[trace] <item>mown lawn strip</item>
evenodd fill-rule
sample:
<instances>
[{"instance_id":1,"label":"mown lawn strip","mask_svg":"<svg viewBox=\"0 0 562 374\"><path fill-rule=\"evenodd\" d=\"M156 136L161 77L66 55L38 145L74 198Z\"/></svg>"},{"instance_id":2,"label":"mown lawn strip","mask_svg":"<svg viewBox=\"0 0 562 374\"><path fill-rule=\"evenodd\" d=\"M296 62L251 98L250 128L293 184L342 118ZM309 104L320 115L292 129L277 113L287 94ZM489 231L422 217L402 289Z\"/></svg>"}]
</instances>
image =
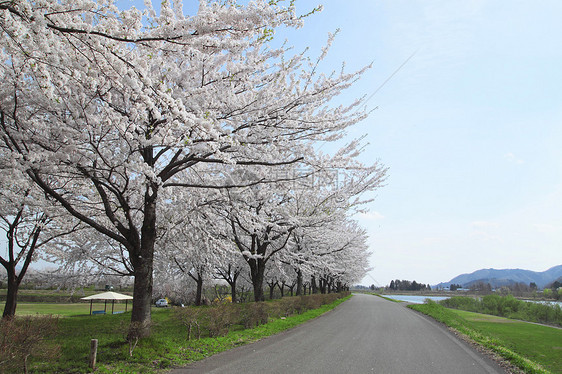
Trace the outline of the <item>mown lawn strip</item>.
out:
<instances>
[{"instance_id":1,"label":"mown lawn strip","mask_svg":"<svg viewBox=\"0 0 562 374\"><path fill-rule=\"evenodd\" d=\"M428 315L464 335L471 340L494 352L527 373L555 373L562 372L561 351L554 348L562 342L562 331L554 328L510 320L498 322L498 320L477 313L467 312L448 309L434 302L429 302L425 304L412 305L408 307ZM521 334L519 329L524 329L525 333ZM544 344L537 344L542 340Z\"/></svg>"}]
</instances>

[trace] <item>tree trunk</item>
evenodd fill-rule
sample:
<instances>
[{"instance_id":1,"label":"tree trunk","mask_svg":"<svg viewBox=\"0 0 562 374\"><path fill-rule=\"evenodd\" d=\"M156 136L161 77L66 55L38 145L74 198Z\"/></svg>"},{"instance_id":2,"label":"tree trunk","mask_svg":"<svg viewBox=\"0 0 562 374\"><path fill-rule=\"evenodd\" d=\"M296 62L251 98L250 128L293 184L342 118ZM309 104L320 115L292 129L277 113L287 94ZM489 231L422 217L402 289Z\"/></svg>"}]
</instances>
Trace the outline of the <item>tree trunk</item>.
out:
<instances>
[{"instance_id":1,"label":"tree trunk","mask_svg":"<svg viewBox=\"0 0 562 374\"><path fill-rule=\"evenodd\" d=\"M254 291L254 301L256 302L265 301L265 298L263 290L263 279L258 277L256 278L252 277L252 283Z\"/></svg>"},{"instance_id":2,"label":"tree trunk","mask_svg":"<svg viewBox=\"0 0 562 374\"><path fill-rule=\"evenodd\" d=\"M5 305L3 314L3 318L10 318L15 316L17 304L17 296L20 284L28 269L33 257L41 231L41 224L45 222L45 214L34 228L30 237L31 241L25 254L23 263L20 268L19 275L16 272L16 268L21 256L24 252L24 247L20 247L21 251L19 255L14 256L14 248L17 242L14 233L20 221L18 217L11 225L7 233L9 260L5 260L0 256L0 261L2 265L6 270L7 278L7 286L8 286Z\"/></svg>"},{"instance_id":3,"label":"tree trunk","mask_svg":"<svg viewBox=\"0 0 562 374\"><path fill-rule=\"evenodd\" d=\"M133 295L133 303L131 319L131 324L137 326L131 326L129 333L129 338L137 338L132 335L140 335L137 337L147 337L150 333L152 290L153 285L152 276L152 271L153 263L152 258L148 259L143 258L141 259L137 259L134 274L135 272Z\"/></svg>"},{"instance_id":4,"label":"tree trunk","mask_svg":"<svg viewBox=\"0 0 562 374\"><path fill-rule=\"evenodd\" d=\"M11 318L15 316L16 309L17 303L17 295L19 288L20 283L17 278L15 273L15 269L7 269L8 276L7 283L8 287L7 292L5 305L3 313L3 318Z\"/></svg>"},{"instance_id":5,"label":"tree trunk","mask_svg":"<svg viewBox=\"0 0 562 374\"><path fill-rule=\"evenodd\" d=\"M128 338L146 337L150 335L151 313L151 307L153 284L153 267L154 247L156 239L156 191L151 196L148 187L145 196L145 211L143 224L141 230L141 239L140 248L133 252L131 258L131 263L134 269L134 279L133 302L131 321L131 325Z\"/></svg>"},{"instance_id":6,"label":"tree trunk","mask_svg":"<svg viewBox=\"0 0 562 374\"><path fill-rule=\"evenodd\" d=\"M200 275L202 274L198 274L196 281L197 286L196 291L195 305L199 307L202 303L202 299L203 281L203 277Z\"/></svg>"},{"instance_id":7,"label":"tree trunk","mask_svg":"<svg viewBox=\"0 0 562 374\"><path fill-rule=\"evenodd\" d=\"M319 281L319 285L320 293L322 294L326 294L326 284L324 279L322 277Z\"/></svg>"},{"instance_id":8,"label":"tree trunk","mask_svg":"<svg viewBox=\"0 0 562 374\"><path fill-rule=\"evenodd\" d=\"M311 278L310 291L314 294L318 293L317 283L316 282L316 278L313 276L311 276Z\"/></svg>"},{"instance_id":9,"label":"tree trunk","mask_svg":"<svg viewBox=\"0 0 562 374\"><path fill-rule=\"evenodd\" d=\"M300 270L301 269L297 270L297 279L296 292L296 296L301 296L302 294L303 279L302 275L302 271Z\"/></svg>"},{"instance_id":10,"label":"tree trunk","mask_svg":"<svg viewBox=\"0 0 562 374\"><path fill-rule=\"evenodd\" d=\"M231 297L232 303L237 303L236 283L236 276L229 284L231 288Z\"/></svg>"},{"instance_id":11,"label":"tree trunk","mask_svg":"<svg viewBox=\"0 0 562 374\"><path fill-rule=\"evenodd\" d=\"M254 293L254 301L256 302L265 301L265 298L263 290L263 281L265 270L265 261L261 258L256 259L251 258L247 260L250 267L250 272Z\"/></svg>"},{"instance_id":12,"label":"tree trunk","mask_svg":"<svg viewBox=\"0 0 562 374\"><path fill-rule=\"evenodd\" d=\"M272 300L274 296L275 283L271 284L268 284L269 288L269 299Z\"/></svg>"}]
</instances>

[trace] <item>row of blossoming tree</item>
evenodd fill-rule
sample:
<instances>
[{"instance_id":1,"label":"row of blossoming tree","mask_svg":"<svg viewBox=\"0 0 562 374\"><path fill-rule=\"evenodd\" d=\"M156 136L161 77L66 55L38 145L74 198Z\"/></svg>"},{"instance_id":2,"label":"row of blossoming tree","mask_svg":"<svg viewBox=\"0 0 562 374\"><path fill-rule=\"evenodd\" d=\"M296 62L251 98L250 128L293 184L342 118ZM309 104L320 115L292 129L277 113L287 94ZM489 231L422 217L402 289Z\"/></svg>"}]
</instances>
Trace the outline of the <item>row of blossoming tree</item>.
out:
<instances>
[{"instance_id":1,"label":"row of blossoming tree","mask_svg":"<svg viewBox=\"0 0 562 374\"><path fill-rule=\"evenodd\" d=\"M144 325L143 334L148 335L154 274L188 273L196 279L212 268L230 279L241 272L249 272L256 300L262 300L265 273L292 271L302 285L303 276L316 276L326 281L351 282L364 274L368 254L364 233L350 217L364 205L363 193L380 187L386 170L377 164L367 166L356 161L362 145L356 140L327 155L319 151L321 144L341 140L348 128L368 116L361 98L346 105L334 105L332 100L359 78L364 71L323 74L319 68L333 37L314 61L304 53L293 53L284 44L275 48L270 41L278 27L298 28L303 22L291 2L255 0L240 6L234 1L202 0L195 15L185 15L180 2L163 1L157 13L147 0L145 10L121 10L110 0L0 0L0 136L2 199L0 212L8 240L7 254L0 261L7 270L9 290L6 315L14 314L17 288L30 262L41 252L73 269L93 265L135 278L132 322Z\"/></svg>"}]
</instances>

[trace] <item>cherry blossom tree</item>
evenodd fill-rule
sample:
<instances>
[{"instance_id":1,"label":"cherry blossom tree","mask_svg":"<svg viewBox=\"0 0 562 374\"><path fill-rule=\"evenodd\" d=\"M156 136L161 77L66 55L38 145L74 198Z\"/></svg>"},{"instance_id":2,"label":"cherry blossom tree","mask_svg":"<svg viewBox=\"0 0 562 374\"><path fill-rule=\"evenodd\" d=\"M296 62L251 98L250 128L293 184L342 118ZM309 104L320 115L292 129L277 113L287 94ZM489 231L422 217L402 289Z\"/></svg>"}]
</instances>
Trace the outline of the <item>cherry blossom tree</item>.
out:
<instances>
[{"instance_id":1,"label":"cherry blossom tree","mask_svg":"<svg viewBox=\"0 0 562 374\"><path fill-rule=\"evenodd\" d=\"M38 251L53 242L60 239L77 230L79 226L76 222L64 225L60 224L60 214L55 207L49 207L37 190L24 176L16 170L2 167L0 181L0 229L6 233L6 256L0 256L0 264L5 268L7 275L7 289L6 300L3 313L3 318L10 318L14 316L16 311L19 287L25 276L31 263L38 258Z\"/></svg>"},{"instance_id":2,"label":"cherry blossom tree","mask_svg":"<svg viewBox=\"0 0 562 374\"><path fill-rule=\"evenodd\" d=\"M197 15L185 16L179 2L162 1L160 13L155 12L148 1L145 11L118 9L112 0L78 0L70 2L55 0L14 0L0 2L0 79L0 135L4 154L48 196L75 218L108 238L117 251L125 250L134 280L134 296L131 320L143 324L142 336L149 333L155 245L163 225L158 214L169 201L171 187L198 188L232 188L220 174L202 175L191 170L199 164L234 165L239 168L255 165L275 166L304 162L314 153L313 142L340 139L346 128L367 117L359 99L347 106L330 106L330 101L359 77L363 71L322 75L303 53L290 55L286 48L268 48L268 41L279 26L297 27L303 22L291 5L284 7L277 1L256 0L242 6L233 2L201 1ZM246 184L267 183L271 178L261 177Z\"/></svg>"},{"instance_id":3,"label":"cherry blossom tree","mask_svg":"<svg viewBox=\"0 0 562 374\"><path fill-rule=\"evenodd\" d=\"M6 257L0 256L0 264L5 268L7 275L7 290L6 301L3 314L3 318L12 317L15 315L19 287L32 261L36 256L35 252L43 243L40 238L44 225L48 223L48 218L46 214L34 212L22 201L19 206L15 206L13 210L6 214L0 214L0 227L6 234ZM23 198L29 197L25 192ZM20 266L19 272L16 268Z\"/></svg>"},{"instance_id":4,"label":"cherry blossom tree","mask_svg":"<svg viewBox=\"0 0 562 374\"><path fill-rule=\"evenodd\" d=\"M172 258L164 259L164 262L170 262L172 268L184 274L196 283L195 305L198 306L202 304L203 288L204 281L211 279L213 274L216 255L212 254L219 249L215 247L215 241L196 227L188 224L183 226L180 231L182 240L171 240L167 243L170 247L165 253Z\"/></svg>"},{"instance_id":5,"label":"cherry blossom tree","mask_svg":"<svg viewBox=\"0 0 562 374\"><path fill-rule=\"evenodd\" d=\"M111 279L111 284L117 284L121 286L130 285L129 278L135 275L127 250L123 245L92 229L82 229L78 235L70 235L67 240L56 241L42 250L41 257L51 264L56 265L55 269L45 273L50 276L58 279L58 286L73 288L90 285L94 283L101 283L108 284L107 280Z\"/></svg>"},{"instance_id":6,"label":"cherry blossom tree","mask_svg":"<svg viewBox=\"0 0 562 374\"><path fill-rule=\"evenodd\" d=\"M345 217L340 218L317 227L299 228L292 233L291 243L284 255L283 262L294 270L296 277L296 294L301 296L306 278L313 278L312 284L313 288L327 291L323 284L340 282L342 286L351 284L355 281L360 280L368 269L368 257L370 253L366 244L367 236L365 230L360 227L357 222Z\"/></svg>"},{"instance_id":7,"label":"cherry blossom tree","mask_svg":"<svg viewBox=\"0 0 562 374\"><path fill-rule=\"evenodd\" d=\"M339 226L339 230L343 231L344 235L332 235L327 237L325 241L330 242L329 246L325 244L316 248L313 253L320 258L321 266L317 266L316 273L321 284L320 288L327 292L334 291L341 291L343 286L348 286L358 281L363 278L369 269L368 264L368 258L371 253L366 243L367 237L365 230L359 227L356 221L350 220Z\"/></svg>"},{"instance_id":8,"label":"cherry blossom tree","mask_svg":"<svg viewBox=\"0 0 562 374\"><path fill-rule=\"evenodd\" d=\"M246 268L243 258L225 243L223 249L222 255L215 266L215 278L226 281L230 287L231 291L231 299L232 303L238 303L238 296L237 287L241 278L241 276Z\"/></svg>"},{"instance_id":9,"label":"cherry blossom tree","mask_svg":"<svg viewBox=\"0 0 562 374\"><path fill-rule=\"evenodd\" d=\"M344 157L341 161L337 155L330 163L342 162L348 169L337 173L335 177L344 177L339 186L334 179L333 169L329 176L321 170L305 172L302 178L298 176L298 171L285 166L282 170L285 176L292 176L274 183L257 185L246 188L224 190L224 202L217 207L218 214L223 216L230 231L224 238L232 240L248 265L254 290L255 301L264 301L263 289L266 270L269 262L288 250L295 238L292 234L298 231L312 230L316 232L327 233L326 229L320 230L328 225L330 241L320 243L325 246L332 246L339 241L332 236L346 236L345 232L341 234L341 227L350 227L345 218L347 214L352 214L369 200L361 197L362 193L379 188L384 179L386 169L376 164L370 167L365 167ZM342 244L342 248L325 249L323 254L311 253L305 261L316 261L319 256L342 251L350 244ZM279 268L282 263L293 264L303 259L285 257L277 263ZM248 176L247 173L238 175L237 184L243 184ZM254 174L262 174L265 168L256 166L251 169ZM270 289L277 286L278 279L271 279ZM276 169L267 168L270 173ZM231 173L231 178L237 177Z\"/></svg>"}]
</instances>

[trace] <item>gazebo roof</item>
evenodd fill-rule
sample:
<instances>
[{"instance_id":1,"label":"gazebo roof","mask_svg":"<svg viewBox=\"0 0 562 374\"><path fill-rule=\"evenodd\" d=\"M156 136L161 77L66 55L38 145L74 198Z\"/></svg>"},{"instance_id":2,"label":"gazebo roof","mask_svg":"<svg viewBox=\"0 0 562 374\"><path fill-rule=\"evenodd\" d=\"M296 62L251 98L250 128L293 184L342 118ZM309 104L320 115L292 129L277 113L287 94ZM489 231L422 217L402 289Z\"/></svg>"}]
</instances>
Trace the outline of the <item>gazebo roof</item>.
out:
<instances>
[{"instance_id":1,"label":"gazebo roof","mask_svg":"<svg viewBox=\"0 0 562 374\"><path fill-rule=\"evenodd\" d=\"M126 295L109 291L111 292L105 292L81 298L81 300L131 300L134 298L131 296Z\"/></svg>"}]
</instances>

